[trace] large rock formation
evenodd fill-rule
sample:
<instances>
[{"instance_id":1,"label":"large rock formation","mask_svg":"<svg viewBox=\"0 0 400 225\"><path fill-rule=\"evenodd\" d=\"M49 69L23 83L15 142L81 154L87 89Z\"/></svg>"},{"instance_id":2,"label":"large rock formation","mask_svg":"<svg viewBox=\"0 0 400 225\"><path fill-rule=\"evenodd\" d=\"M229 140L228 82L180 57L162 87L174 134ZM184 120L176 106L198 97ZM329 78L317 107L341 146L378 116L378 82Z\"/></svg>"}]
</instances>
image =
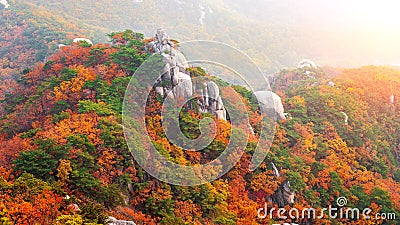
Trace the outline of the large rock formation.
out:
<instances>
[{"instance_id":1,"label":"large rock formation","mask_svg":"<svg viewBox=\"0 0 400 225\"><path fill-rule=\"evenodd\" d=\"M295 192L291 189L290 185L290 181L286 180L279 186L278 190L276 190L274 194L267 199L271 202L276 203L279 207L283 207L286 205L290 205L294 204L295 198ZM278 178L280 177L280 173L278 169L276 167L274 163L271 163L273 168L274 175L277 179Z\"/></svg>"},{"instance_id":2,"label":"large rock formation","mask_svg":"<svg viewBox=\"0 0 400 225\"><path fill-rule=\"evenodd\" d=\"M185 57L176 47L174 43L172 42L163 28L159 28L157 31L153 41L146 45L146 50L151 53L161 54L165 65L162 75L156 83L155 88L156 92L164 97L168 96L174 98L190 99L198 95L197 100L200 112L214 114L216 118L226 120L227 118L227 113L220 95L220 91L216 83L211 81L203 82L197 82L194 84L187 70L189 66ZM276 114L276 119L286 119L282 102L280 97L276 94L270 91L260 91L255 93L255 95L259 101L261 108L274 109ZM166 83L170 85L161 85Z\"/></svg>"},{"instance_id":3,"label":"large rock formation","mask_svg":"<svg viewBox=\"0 0 400 225\"><path fill-rule=\"evenodd\" d=\"M259 102L260 106L263 111L270 110L272 105L275 112L275 119L278 120L282 120L286 119L285 113L284 112L284 108L281 99L276 93L269 91L259 91L254 93Z\"/></svg>"},{"instance_id":4,"label":"large rock formation","mask_svg":"<svg viewBox=\"0 0 400 225\"><path fill-rule=\"evenodd\" d=\"M198 98L198 104L201 112L214 114L216 118L226 120L226 111L221 98L218 86L213 82L200 83L195 87L193 84L192 79L187 71L189 66L185 57L175 46L175 44L171 41L163 28L159 28L156 32L153 43L151 41L146 47L147 51L150 53L162 54L165 65L162 75L155 86L155 91L164 97L167 96L180 99L192 99L196 90L197 92L197 96L202 96ZM166 82L171 85L160 85Z\"/></svg>"},{"instance_id":5,"label":"large rock formation","mask_svg":"<svg viewBox=\"0 0 400 225\"><path fill-rule=\"evenodd\" d=\"M86 42L91 45L93 45L93 42L90 40L86 38L75 38L73 41L73 43Z\"/></svg>"},{"instance_id":6,"label":"large rock formation","mask_svg":"<svg viewBox=\"0 0 400 225\"><path fill-rule=\"evenodd\" d=\"M197 89L197 94L204 97L202 97L198 99L198 104L202 113L210 113L215 114L217 118L226 119L226 111L223 104L220 94L218 86L213 82L212 81L210 82L203 83L199 86L201 87L195 87L199 89Z\"/></svg>"}]
</instances>

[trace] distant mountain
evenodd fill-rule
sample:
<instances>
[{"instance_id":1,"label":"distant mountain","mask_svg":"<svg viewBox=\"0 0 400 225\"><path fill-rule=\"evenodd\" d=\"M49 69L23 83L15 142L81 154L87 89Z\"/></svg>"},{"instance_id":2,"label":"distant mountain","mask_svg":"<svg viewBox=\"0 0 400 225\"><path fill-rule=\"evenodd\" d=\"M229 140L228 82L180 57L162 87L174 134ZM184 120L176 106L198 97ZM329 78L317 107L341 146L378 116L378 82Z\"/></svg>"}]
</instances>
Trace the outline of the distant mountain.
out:
<instances>
[{"instance_id":1,"label":"distant mountain","mask_svg":"<svg viewBox=\"0 0 400 225\"><path fill-rule=\"evenodd\" d=\"M311 206L317 209L336 205L338 197L346 197L349 207L372 208L371 217L380 212L400 216L400 151L399 122L400 70L373 66L347 70L334 78L327 77L320 68L305 68L285 70L269 78L273 88L282 98L287 120L278 121L273 143L265 161L254 171L249 171L248 167L260 134L261 119L255 99L249 91L239 86L232 86L249 110L250 123L255 134L249 136L249 143L237 166L216 181L195 187L174 186L157 180L141 168L130 153L124 137L121 112L126 88L134 72L149 56L145 51L146 40L141 34L126 31L112 34L113 41L119 45L77 43L64 47L47 58L47 63L39 63L20 78L19 87L4 97L5 115L0 121L0 209L4 209L0 215L0 221L6 224L27 224L33 222L40 224L78 224L87 223L104 224L108 214L119 219L132 220L139 224L261 224L277 222L268 217L263 220L257 219L257 210L266 203L289 207L286 195L295 196L293 207L300 210ZM184 108L180 113L180 124L186 137L197 137L199 121L205 117L213 118L218 128L214 141L201 152L184 151L170 142L166 137L161 120L162 96L154 91L149 95L145 118L148 134L157 151L170 161L184 165L199 165L214 159L223 151L230 140L230 122L216 119L213 115L195 110L200 105L194 104L192 109ZM363 217L355 221L342 218L306 219L283 221L306 224L372 224ZM201 78L209 75L202 68L187 68L191 76ZM395 220L383 220L373 224L400 224ZM220 92L225 95L225 83ZM147 150L138 144L138 150ZM168 86L166 80L159 84Z\"/></svg>"},{"instance_id":2,"label":"distant mountain","mask_svg":"<svg viewBox=\"0 0 400 225\"><path fill-rule=\"evenodd\" d=\"M395 24L389 31L375 27L383 23L381 17L382 6L376 6L377 13L368 13L358 9L358 4L341 1L330 3L313 0L302 1L288 0L279 1L261 0L252 1L248 0L230 0L215 1L207 0L193 1L169 0L165 1L149 0L138 1L124 0L113 1L105 0L84 0L58 1L28 0L27 2L55 12L70 22L79 26L83 24L106 33L117 30L132 29L150 36L159 27L164 27L173 38L185 41L196 39L206 39L220 41L238 47L254 59L266 73L272 73L288 67L294 67L302 58L311 58L320 65L351 67L369 64L386 64L399 63L397 41L400 36L399 32L395 32ZM363 3L370 11L375 7L370 3ZM101 41L106 41L102 35Z\"/></svg>"},{"instance_id":3,"label":"distant mountain","mask_svg":"<svg viewBox=\"0 0 400 225\"><path fill-rule=\"evenodd\" d=\"M396 68L369 66L356 69L337 69L329 67L326 74L320 67L295 68L299 60L305 57L314 59L319 64L356 64L367 60L372 50L366 49L362 58L356 48L371 42L348 44L340 35L348 36L345 29L329 30L335 26L307 28L310 5L298 1L182 0L161 1L99 0L63 1L9 0L9 7L0 9L0 74L2 90L0 120L0 224L105 224L108 215L142 224L261 224L277 223L272 219L259 220L256 211L266 203L301 209L312 206L318 210L328 206L337 206L338 197L346 197L349 207L372 208L371 217L382 211L400 217L400 120L400 70ZM264 71L274 73L268 77L272 88L281 98L287 116L286 120L277 121L274 141L265 160L255 171L249 171L248 167L260 134L261 116L253 94L241 86L230 86L237 92L249 111L250 123L254 133L249 136L248 145L237 166L216 181L195 187L182 187L160 182L141 168L133 158L125 140L121 114L126 87L137 69L149 56L145 47L156 29L162 25L175 40L209 39L221 41L240 48L254 58ZM199 137L198 123L205 117L213 119L218 127L215 139L202 153L181 150L167 139L161 121L160 108L163 97L154 91L148 99L145 118L148 134L157 151L171 161L184 165L199 165L214 159L223 151L231 136L230 121L216 119L213 115L196 110L199 104L193 104L193 110L185 108L179 113L183 134L188 138ZM320 220L307 219L278 221L305 224L399 224L398 220L371 221L364 218L356 220L324 218ZM210 76L201 68L188 68L186 72L192 76L201 78ZM90 38L95 44L71 43L76 36ZM131 31L114 32L126 28L142 31L145 35ZM109 33L114 45L109 44L105 33ZM296 197L292 203L286 200L289 195ZM227 84L216 79L227 88Z\"/></svg>"},{"instance_id":4,"label":"distant mountain","mask_svg":"<svg viewBox=\"0 0 400 225\"><path fill-rule=\"evenodd\" d=\"M125 0L113 1L102 0L98 1L91 0L77 1L73 0L69 2L30 0L28 2L45 9L55 12L66 20L79 26L84 24L107 33L117 30L132 29L150 36L158 27L163 27L169 32L171 36L182 41L187 41L195 39L208 39L223 42L238 47L254 58L262 66L265 71L277 71L281 68L290 65L294 65L307 54L301 54L293 47L298 46L295 32L285 29L279 29L273 26L275 22L262 24L242 13L237 12L227 4L211 1L180 1L176 0L164 1L146 0L142 2ZM97 41L106 41L104 36ZM287 49L291 49L288 53Z\"/></svg>"}]
</instances>

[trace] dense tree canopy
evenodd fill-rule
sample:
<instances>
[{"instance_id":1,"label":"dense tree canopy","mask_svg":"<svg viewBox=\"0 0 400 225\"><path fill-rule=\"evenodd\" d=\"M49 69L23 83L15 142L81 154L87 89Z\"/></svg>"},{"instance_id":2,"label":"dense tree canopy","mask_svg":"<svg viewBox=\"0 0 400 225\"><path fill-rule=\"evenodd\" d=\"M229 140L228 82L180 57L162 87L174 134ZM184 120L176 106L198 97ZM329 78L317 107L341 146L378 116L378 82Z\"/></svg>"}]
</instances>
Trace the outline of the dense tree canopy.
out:
<instances>
[{"instance_id":1,"label":"dense tree canopy","mask_svg":"<svg viewBox=\"0 0 400 225\"><path fill-rule=\"evenodd\" d=\"M237 165L227 174L214 182L194 187L183 187L166 184L153 178L139 167L132 158L125 142L121 118L122 103L125 89L134 71L148 56L144 51L143 35L130 31L110 34L113 42L124 43L114 46L99 44L88 46L77 43L61 49L49 57L46 63L39 63L25 72L16 86L4 100L7 107L5 118L1 120L0 155L0 223L7 224L71 224L105 224L106 214L122 219L133 220L138 224L266 224L274 221L268 218L261 220L257 218L257 211L280 186L286 180L290 181L291 189L296 192L295 206L299 209L312 206L318 209L334 204L339 196L347 197L351 205L359 208L366 207L379 211L396 213L400 218L400 196L399 101L390 102L391 94L400 97L400 72L394 69L379 67L366 67L344 71L342 75L333 79L336 85L332 88L322 70L315 70L316 79L308 78L301 69L280 72L272 86L283 99L285 107L291 118L278 122L274 141L267 157L260 167L254 171L247 170L259 134L261 117L255 100L247 90L237 86L232 87L241 95L252 115L250 123L256 133L250 137L247 150ZM159 152L176 163L197 165L211 160L218 156L228 143L230 135L230 121L217 120L217 137L203 153L184 151L168 141L161 126L160 98L155 97L148 103L146 120L148 132ZM182 131L187 137L194 138L199 135L198 124L202 118L212 116L187 109L181 112ZM311 224L398 224L398 221L360 221L325 219L312 221ZM209 76L200 68L190 68L191 72L197 76ZM281 170L281 177L274 176L272 162ZM347 125L341 112L345 112L349 116ZM81 210L74 210L74 204L78 205Z\"/></svg>"}]
</instances>

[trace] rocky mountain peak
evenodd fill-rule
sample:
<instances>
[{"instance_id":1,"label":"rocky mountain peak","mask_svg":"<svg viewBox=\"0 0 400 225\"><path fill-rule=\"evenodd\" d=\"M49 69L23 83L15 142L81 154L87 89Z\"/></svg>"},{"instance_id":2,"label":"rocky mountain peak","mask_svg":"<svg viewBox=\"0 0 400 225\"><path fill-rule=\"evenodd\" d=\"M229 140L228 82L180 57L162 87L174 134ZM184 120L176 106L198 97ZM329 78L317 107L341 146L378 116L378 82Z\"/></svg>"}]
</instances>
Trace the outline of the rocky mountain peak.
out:
<instances>
[{"instance_id":1,"label":"rocky mountain peak","mask_svg":"<svg viewBox=\"0 0 400 225\"><path fill-rule=\"evenodd\" d=\"M164 97L168 96L174 98L182 98L187 101L194 97L195 91L199 107L201 108L199 110L204 113L210 113L216 116L216 118L226 120L226 110L223 104L219 89L216 83L212 81L200 83L193 84L191 76L187 71L189 67L186 57L178 50L163 28L158 28L153 41L146 46L147 52L154 54L161 54L165 63L164 72L158 81L155 88L156 92ZM160 85L164 83L168 83L171 85Z\"/></svg>"}]
</instances>

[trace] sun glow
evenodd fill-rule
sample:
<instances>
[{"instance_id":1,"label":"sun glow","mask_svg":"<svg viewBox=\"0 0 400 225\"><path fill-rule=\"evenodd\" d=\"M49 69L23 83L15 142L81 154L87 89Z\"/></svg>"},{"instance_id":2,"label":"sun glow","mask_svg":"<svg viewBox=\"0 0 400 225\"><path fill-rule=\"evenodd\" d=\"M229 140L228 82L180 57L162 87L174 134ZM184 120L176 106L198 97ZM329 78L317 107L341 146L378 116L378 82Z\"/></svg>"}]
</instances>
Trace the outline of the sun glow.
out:
<instances>
[{"instance_id":1,"label":"sun glow","mask_svg":"<svg viewBox=\"0 0 400 225\"><path fill-rule=\"evenodd\" d=\"M364 27L376 29L381 30L388 30L388 29L399 32L400 20L400 12L399 14L400 6L400 1L392 0L374 1L370 1L355 0L351 1L347 1L350 11L354 20L360 24L364 24Z\"/></svg>"}]
</instances>

